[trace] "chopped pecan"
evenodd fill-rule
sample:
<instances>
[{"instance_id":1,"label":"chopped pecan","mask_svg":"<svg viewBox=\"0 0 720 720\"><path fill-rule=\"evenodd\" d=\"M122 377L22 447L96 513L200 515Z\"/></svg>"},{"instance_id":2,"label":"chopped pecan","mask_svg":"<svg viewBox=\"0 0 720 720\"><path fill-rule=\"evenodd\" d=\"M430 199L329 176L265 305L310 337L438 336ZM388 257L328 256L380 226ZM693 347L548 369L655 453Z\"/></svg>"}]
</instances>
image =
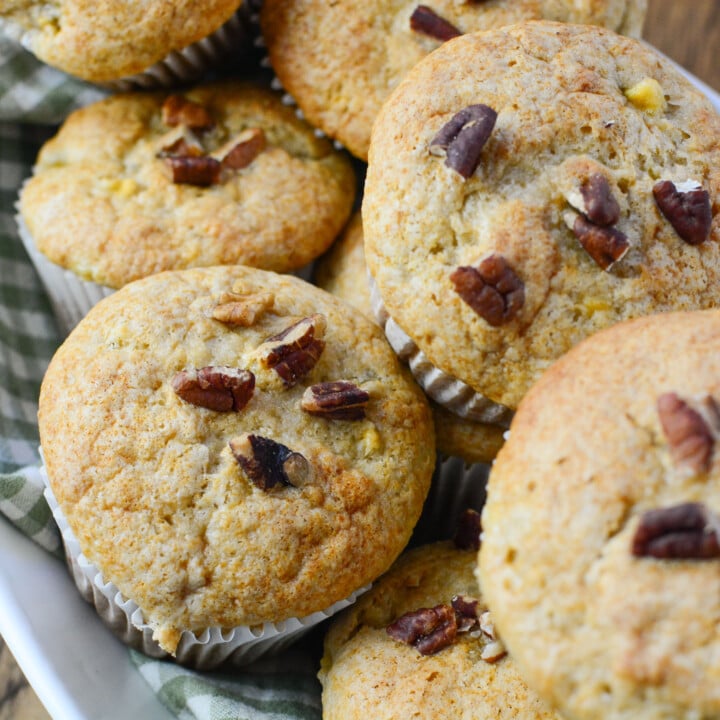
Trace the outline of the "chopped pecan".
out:
<instances>
[{"instance_id":1,"label":"chopped pecan","mask_svg":"<svg viewBox=\"0 0 720 720\"><path fill-rule=\"evenodd\" d=\"M163 103L161 111L162 113L162 121L165 125L170 126L185 125L190 128L198 130L209 130L215 125L208 111L201 105L182 96L183 95L174 94L167 97Z\"/></svg>"},{"instance_id":2,"label":"chopped pecan","mask_svg":"<svg viewBox=\"0 0 720 720\"><path fill-rule=\"evenodd\" d=\"M176 373L171 382L172 388L179 397L191 404L219 412L238 411L245 407L253 395L255 383L255 377L251 371L223 366L209 366L196 370L186 370Z\"/></svg>"},{"instance_id":3,"label":"chopped pecan","mask_svg":"<svg viewBox=\"0 0 720 720\"><path fill-rule=\"evenodd\" d=\"M310 414L338 420L359 420L365 418L365 409L369 400L369 394L350 381L337 381L318 383L307 388L304 393L301 402L302 409Z\"/></svg>"},{"instance_id":4,"label":"chopped pecan","mask_svg":"<svg viewBox=\"0 0 720 720\"><path fill-rule=\"evenodd\" d=\"M717 528L718 520L704 504L691 502L663 508L646 511L641 515L632 543L632 555L640 557L652 557L662 559L711 559L720 557L720 547Z\"/></svg>"},{"instance_id":5,"label":"chopped pecan","mask_svg":"<svg viewBox=\"0 0 720 720\"><path fill-rule=\"evenodd\" d=\"M414 647L423 655L433 654L450 645L455 641L457 634L457 627L455 611L450 605L441 604L431 608L423 608L406 613L386 628L386 632L394 639Z\"/></svg>"},{"instance_id":6,"label":"chopped pecan","mask_svg":"<svg viewBox=\"0 0 720 720\"><path fill-rule=\"evenodd\" d=\"M266 148L266 138L264 132L261 128L249 128L214 151L211 156L221 162L223 167L233 170L241 169L251 164L254 159Z\"/></svg>"},{"instance_id":7,"label":"chopped pecan","mask_svg":"<svg viewBox=\"0 0 720 720\"><path fill-rule=\"evenodd\" d=\"M567 198L569 203L595 225L604 226L614 225L620 217L620 207L612 192L610 185L606 177L600 173L592 173L580 186L579 191L568 193Z\"/></svg>"},{"instance_id":8,"label":"chopped pecan","mask_svg":"<svg viewBox=\"0 0 720 720\"><path fill-rule=\"evenodd\" d=\"M714 445L714 437L710 428L701 414L682 399L676 393L670 392L659 396L657 402L658 414L663 431L669 443L671 455L675 464L680 466L684 466L695 472L705 472L709 471Z\"/></svg>"},{"instance_id":9,"label":"chopped pecan","mask_svg":"<svg viewBox=\"0 0 720 720\"><path fill-rule=\"evenodd\" d=\"M479 619L479 623L481 631L488 637L493 640L497 640L498 639L495 632L494 624L492 620L491 614L489 611L485 611L480 615Z\"/></svg>"},{"instance_id":10,"label":"chopped pecan","mask_svg":"<svg viewBox=\"0 0 720 720\"><path fill-rule=\"evenodd\" d=\"M285 445L258 435L245 433L229 441L229 445L235 459L254 484L261 489L266 490L280 484L288 486L299 487L305 484L310 474L310 467L306 458L301 454L293 451Z\"/></svg>"},{"instance_id":11,"label":"chopped pecan","mask_svg":"<svg viewBox=\"0 0 720 720\"><path fill-rule=\"evenodd\" d=\"M446 155L445 164L467 179L473 174L479 163L480 154L491 134L497 118L497 112L485 104L475 104L467 107L459 112L438 132L430 143L429 150L432 155Z\"/></svg>"},{"instance_id":12,"label":"chopped pecan","mask_svg":"<svg viewBox=\"0 0 720 720\"><path fill-rule=\"evenodd\" d=\"M259 350L263 357L263 361L266 366L275 370L280 377L286 387L291 387L312 370L318 361L325 347L323 337L326 326L325 316L317 313L293 324L278 334L270 337L262 344Z\"/></svg>"},{"instance_id":13,"label":"chopped pecan","mask_svg":"<svg viewBox=\"0 0 720 720\"><path fill-rule=\"evenodd\" d=\"M628 252L630 246L627 237L620 231L613 227L602 227L587 220L582 214L568 213L564 219L590 257L604 270L608 270Z\"/></svg>"},{"instance_id":14,"label":"chopped pecan","mask_svg":"<svg viewBox=\"0 0 720 720\"><path fill-rule=\"evenodd\" d=\"M662 213L682 239L690 245L696 245L700 244L709 238L712 221L712 213L709 193L697 183L691 181L678 185L666 180L654 184L653 193L656 202Z\"/></svg>"},{"instance_id":15,"label":"chopped pecan","mask_svg":"<svg viewBox=\"0 0 720 720\"><path fill-rule=\"evenodd\" d=\"M482 261L478 268L463 266L456 269L450 276L456 291L465 302L491 325L497 327L512 320L519 312L525 301L524 284L504 257L497 253L489 256Z\"/></svg>"},{"instance_id":16,"label":"chopped pecan","mask_svg":"<svg viewBox=\"0 0 720 720\"><path fill-rule=\"evenodd\" d=\"M500 640L494 640L485 645L481 653L481 659L489 663L493 663L502 659L507 653L507 652L503 644Z\"/></svg>"},{"instance_id":17,"label":"chopped pecan","mask_svg":"<svg viewBox=\"0 0 720 720\"><path fill-rule=\"evenodd\" d=\"M221 164L216 159L205 156L198 157L192 156L169 156L164 158L165 162L169 165L172 171L173 182L177 184L187 184L205 187L218 183L220 179Z\"/></svg>"},{"instance_id":18,"label":"chopped pecan","mask_svg":"<svg viewBox=\"0 0 720 720\"><path fill-rule=\"evenodd\" d=\"M457 627L458 632L466 632L477 627L479 620L478 616L479 602L477 599L468 596L456 595L451 599L451 605L455 611Z\"/></svg>"},{"instance_id":19,"label":"chopped pecan","mask_svg":"<svg viewBox=\"0 0 720 720\"><path fill-rule=\"evenodd\" d=\"M197 137L190 129L183 125L175 128L164 135L159 139L160 150L156 156L163 158L166 157L199 157L205 154L204 149L200 141Z\"/></svg>"},{"instance_id":20,"label":"chopped pecan","mask_svg":"<svg viewBox=\"0 0 720 720\"><path fill-rule=\"evenodd\" d=\"M232 293L224 293L219 299L218 305L213 309L212 318L227 324L248 327L254 325L258 318L274 305L274 296L268 292L260 292L255 294L243 295Z\"/></svg>"},{"instance_id":21,"label":"chopped pecan","mask_svg":"<svg viewBox=\"0 0 720 720\"><path fill-rule=\"evenodd\" d=\"M480 541L482 529L481 522L481 514L474 509L468 508L460 516L457 529L453 539L455 545L460 549L473 550L478 550L480 546Z\"/></svg>"},{"instance_id":22,"label":"chopped pecan","mask_svg":"<svg viewBox=\"0 0 720 720\"><path fill-rule=\"evenodd\" d=\"M410 17L410 26L413 31L421 33L433 38L444 42L462 34L456 27L433 11L431 8L425 5L418 5Z\"/></svg>"}]
</instances>

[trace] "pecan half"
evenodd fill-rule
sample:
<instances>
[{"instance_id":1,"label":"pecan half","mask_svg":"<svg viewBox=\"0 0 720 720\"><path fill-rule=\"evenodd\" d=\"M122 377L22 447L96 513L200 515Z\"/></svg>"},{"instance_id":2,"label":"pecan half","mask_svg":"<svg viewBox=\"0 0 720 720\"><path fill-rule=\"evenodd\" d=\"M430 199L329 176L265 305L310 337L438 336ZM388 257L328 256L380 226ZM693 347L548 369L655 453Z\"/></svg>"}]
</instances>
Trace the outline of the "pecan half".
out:
<instances>
[{"instance_id":1,"label":"pecan half","mask_svg":"<svg viewBox=\"0 0 720 720\"><path fill-rule=\"evenodd\" d=\"M260 316L273 307L275 297L270 293L264 292L247 295L242 295L234 293L224 293L219 299L218 305L213 309L212 318L227 324L248 327L253 326Z\"/></svg>"},{"instance_id":2,"label":"pecan half","mask_svg":"<svg viewBox=\"0 0 720 720\"><path fill-rule=\"evenodd\" d=\"M414 647L423 655L433 654L450 645L455 641L457 634L457 627L455 611L450 605L441 604L431 608L423 608L406 613L386 628L387 634L394 639Z\"/></svg>"},{"instance_id":3,"label":"pecan half","mask_svg":"<svg viewBox=\"0 0 720 720\"><path fill-rule=\"evenodd\" d=\"M620 216L620 207L612 192L610 185L606 177L600 173L593 173L581 184L577 193L573 192L567 195L568 202L585 216L591 223L601 226L615 225Z\"/></svg>"},{"instance_id":4,"label":"pecan half","mask_svg":"<svg viewBox=\"0 0 720 720\"><path fill-rule=\"evenodd\" d=\"M365 409L369 401L369 394L351 382L342 380L315 384L306 389L301 400L301 408L310 414L338 420L359 420L365 418Z\"/></svg>"},{"instance_id":5,"label":"pecan half","mask_svg":"<svg viewBox=\"0 0 720 720\"><path fill-rule=\"evenodd\" d=\"M444 42L462 34L458 29L426 5L418 5L410 17L410 26L413 31L421 33L433 38Z\"/></svg>"},{"instance_id":6,"label":"pecan half","mask_svg":"<svg viewBox=\"0 0 720 720\"><path fill-rule=\"evenodd\" d=\"M176 373L171 382L172 388L180 398L191 404L219 412L238 411L244 408L250 400L253 394L255 385L255 377L251 371L223 366L210 366L195 370L186 370Z\"/></svg>"},{"instance_id":7,"label":"pecan half","mask_svg":"<svg viewBox=\"0 0 720 720\"><path fill-rule=\"evenodd\" d=\"M481 522L481 514L474 509L468 508L462 514L459 520L457 529L453 539L455 545L460 549L473 550L478 550L480 546L480 541L482 529Z\"/></svg>"},{"instance_id":8,"label":"pecan half","mask_svg":"<svg viewBox=\"0 0 720 720\"><path fill-rule=\"evenodd\" d=\"M207 109L198 103L190 100L181 95L174 94L167 97L163 103L161 111L162 115L162 121L165 125L170 126L185 125L190 128L200 130L208 130L214 126L214 122Z\"/></svg>"},{"instance_id":9,"label":"pecan half","mask_svg":"<svg viewBox=\"0 0 720 720\"><path fill-rule=\"evenodd\" d=\"M173 182L177 184L187 184L204 187L219 183L220 177L221 165L219 161L211 157L203 156L199 157L193 156L171 156L163 158L172 170Z\"/></svg>"},{"instance_id":10,"label":"pecan half","mask_svg":"<svg viewBox=\"0 0 720 720\"><path fill-rule=\"evenodd\" d=\"M310 474L310 467L306 458L301 454L293 451L285 445L258 435L245 433L229 441L229 446L237 462L253 483L260 489L267 490L279 484L287 486L300 487L306 482Z\"/></svg>"},{"instance_id":11,"label":"pecan half","mask_svg":"<svg viewBox=\"0 0 720 720\"><path fill-rule=\"evenodd\" d=\"M497 118L497 112L485 104L475 104L467 107L459 112L438 132L430 143L429 150L432 155L446 155L445 164L467 179L473 174L479 163L480 154L491 134Z\"/></svg>"},{"instance_id":12,"label":"pecan half","mask_svg":"<svg viewBox=\"0 0 720 720\"><path fill-rule=\"evenodd\" d=\"M291 387L312 370L318 361L325 347L323 337L326 326L325 316L317 313L293 324L278 334L270 337L260 346L259 351L262 355L264 364L275 371L280 377L286 387Z\"/></svg>"},{"instance_id":13,"label":"pecan half","mask_svg":"<svg viewBox=\"0 0 720 720\"><path fill-rule=\"evenodd\" d=\"M714 436L702 415L675 393L671 392L659 396L657 402L657 408L660 421L663 431L668 441L672 458L676 465L684 466L695 472L707 472L710 467L714 444Z\"/></svg>"},{"instance_id":14,"label":"pecan half","mask_svg":"<svg viewBox=\"0 0 720 720\"><path fill-rule=\"evenodd\" d=\"M233 170L241 169L251 164L254 159L266 148L266 138L264 132L261 128L249 128L214 151L211 156L221 162L223 167Z\"/></svg>"},{"instance_id":15,"label":"pecan half","mask_svg":"<svg viewBox=\"0 0 720 720\"><path fill-rule=\"evenodd\" d=\"M569 213L564 219L583 247L593 260L604 270L608 270L628 252L630 245L627 237L620 231L613 227L602 227L587 220L582 214Z\"/></svg>"},{"instance_id":16,"label":"pecan half","mask_svg":"<svg viewBox=\"0 0 720 720\"><path fill-rule=\"evenodd\" d=\"M632 543L632 555L640 557L652 557L662 559L711 559L720 557L720 546L717 531L718 521L704 504L691 502L663 508L646 511L641 515Z\"/></svg>"},{"instance_id":17,"label":"pecan half","mask_svg":"<svg viewBox=\"0 0 720 720\"><path fill-rule=\"evenodd\" d=\"M478 268L463 266L456 269L450 277L459 296L479 315L494 327L504 324L516 317L525 301L524 284L504 257L499 254L492 254L481 262Z\"/></svg>"},{"instance_id":18,"label":"pecan half","mask_svg":"<svg viewBox=\"0 0 720 720\"><path fill-rule=\"evenodd\" d=\"M653 195L660 210L681 238L690 245L696 245L700 244L709 238L712 221L712 213L709 193L698 184L691 181L676 186L672 181L665 180L655 184L653 188Z\"/></svg>"}]
</instances>

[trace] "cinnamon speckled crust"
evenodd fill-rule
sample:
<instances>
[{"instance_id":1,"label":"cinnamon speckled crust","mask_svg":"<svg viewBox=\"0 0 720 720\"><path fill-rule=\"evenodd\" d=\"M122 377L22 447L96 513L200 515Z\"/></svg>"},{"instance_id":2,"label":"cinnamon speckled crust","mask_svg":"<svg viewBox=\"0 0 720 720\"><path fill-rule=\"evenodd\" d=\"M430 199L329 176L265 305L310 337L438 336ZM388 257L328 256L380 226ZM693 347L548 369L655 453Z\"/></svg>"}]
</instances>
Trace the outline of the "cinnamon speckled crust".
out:
<instances>
[{"instance_id":1,"label":"cinnamon speckled crust","mask_svg":"<svg viewBox=\"0 0 720 720\"><path fill-rule=\"evenodd\" d=\"M720 184L720 119L707 99L650 48L599 27L533 22L453 39L418 64L385 105L374 128L363 206L366 258L388 312L438 369L463 381L494 402L515 408L527 389L553 361L589 334L622 320L655 312L709 308L720 304L720 224L717 213ZM628 235L630 251L608 271L601 270L563 220L583 179L596 172L605 177L621 211L615 228ZM460 266L475 266L492 253L503 255L524 284L524 304L515 318L494 328L457 294L450 275ZM458 111L474 103L485 103L498 111L497 121L473 175L466 180L427 149L434 136ZM714 217L709 239L695 248L685 243L658 209L651 190L659 179L698 181L709 194Z\"/></svg>"},{"instance_id":2,"label":"cinnamon speckled crust","mask_svg":"<svg viewBox=\"0 0 720 720\"><path fill-rule=\"evenodd\" d=\"M558 716L529 690L520 676L511 657L506 656L494 664L479 658L485 640L461 634L459 641L434 655L423 656L414 648L389 638L385 627L404 613L449 602L456 593L476 597L485 610L474 575L475 553L455 548L451 543L439 543L418 548L405 554L378 583L353 606L334 621L326 637L324 655L319 676L323 685L323 720L375 720L455 718L465 720L499 719L558 720Z\"/></svg>"},{"instance_id":3,"label":"cinnamon speckled crust","mask_svg":"<svg viewBox=\"0 0 720 720\"><path fill-rule=\"evenodd\" d=\"M426 55L440 45L440 41L410 30L410 16L420 3L406 0L345 0L329 3L324 0L265 0L261 13L261 25L273 68L285 88L295 99L309 121L343 144L359 158L366 160L373 122L386 98L413 66ZM646 11L646 0L486 0L482 2L459 2L455 0L436 0L430 4L431 9L464 33L499 27L524 20L541 19L603 25L624 34L639 36Z\"/></svg>"},{"instance_id":4,"label":"cinnamon speckled crust","mask_svg":"<svg viewBox=\"0 0 720 720\"><path fill-rule=\"evenodd\" d=\"M252 86L229 81L187 90L185 96L207 108L216 126L201 136L205 149L211 152L247 128L262 128L268 145L248 167L225 173L220 183L207 187L174 183L166 162L157 156L172 129L162 124L160 107L169 93L130 93L117 95L73 113L41 151L33 175L21 191L20 212L38 248L47 258L86 279L115 288L158 271L222 264L243 264L281 272L297 269L324 251L332 242L350 214L355 192L354 174L348 157L336 151L282 104L276 94Z\"/></svg>"},{"instance_id":5,"label":"cinnamon speckled crust","mask_svg":"<svg viewBox=\"0 0 720 720\"><path fill-rule=\"evenodd\" d=\"M708 395L720 400L720 310L650 316L615 326L586 340L550 368L523 400L513 421L509 438L491 470L483 522L484 534L480 557L480 581L500 633L530 685L559 708L565 717L586 720L667 720L720 718L720 560L659 560L630 554L641 512L691 501L704 503L715 513L720 512L720 455L716 441L709 472L693 473L674 465L659 418L656 399L669 391L699 406Z\"/></svg>"},{"instance_id":6,"label":"cinnamon speckled crust","mask_svg":"<svg viewBox=\"0 0 720 720\"><path fill-rule=\"evenodd\" d=\"M315 284L349 303L372 318L369 292L363 245L363 234L360 213L355 213L344 232L327 253L316 263L314 280ZM469 463L481 462L488 463L495 457L503 442L504 429L490 424L474 422L464 419L430 400L436 434L438 451L445 456L459 456Z\"/></svg>"},{"instance_id":7,"label":"cinnamon speckled crust","mask_svg":"<svg viewBox=\"0 0 720 720\"><path fill-rule=\"evenodd\" d=\"M13 34L22 34L22 43L43 61L83 79L98 82L110 81L144 70L173 51L180 50L211 34L226 22L242 4L241 0L155 0L150 3L129 2L125 0L1 0L0 5L0 22L8 23Z\"/></svg>"},{"instance_id":8,"label":"cinnamon speckled crust","mask_svg":"<svg viewBox=\"0 0 720 720\"><path fill-rule=\"evenodd\" d=\"M425 399L390 350L377 327L330 295L295 278L237 266L167 272L130 284L100 303L85 318L55 355L42 385L39 416L40 436L51 486L86 556L128 597L138 603L162 647L172 653L184 628L198 632L208 626L233 627L304 616L340 600L384 571L406 545L428 490L436 454L431 419ZM326 316L325 348L315 368L293 388L286 389L277 373L263 366L256 348L266 339L313 312ZM308 481L300 488L280 486L265 492L254 485L232 456L228 442L246 431L274 440L303 455L311 467ZM171 387L178 371L208 366L228 366L251 370L257 379L252 399L241 412L215 412L180 400ZM299 403L307 385L340 379L353 382L370 394L365 420L333 421L303 413ZM271 293L273 302L251 327L226 325L211 316L224 292L244 294Z\"/></svg>"}]
</instances>

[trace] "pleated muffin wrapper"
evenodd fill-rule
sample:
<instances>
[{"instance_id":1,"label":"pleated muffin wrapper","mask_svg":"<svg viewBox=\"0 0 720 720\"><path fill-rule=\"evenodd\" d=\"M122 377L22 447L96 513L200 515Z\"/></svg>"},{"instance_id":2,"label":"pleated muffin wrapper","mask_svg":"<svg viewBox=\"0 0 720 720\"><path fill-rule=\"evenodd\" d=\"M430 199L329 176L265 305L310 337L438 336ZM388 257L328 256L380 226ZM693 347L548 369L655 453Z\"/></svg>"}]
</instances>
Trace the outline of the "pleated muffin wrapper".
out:
<instances>
[{"instance_id":1,"label":"pleated muffin wrapper","mask_svg":"<svg viewBox=\"0 0 720 720\"><path fill-rule=\"evenodd\" d=\"M216 627L209 628L198 634L188 631L183 632L174 658L164 651L152 637L153 630L145 621L142 611L135 602L124 597L114 584L105 580L98 568L85 557L49 485L45 466L40 470L46 486L45 495L62 536L69 568L76 585L84 599L93 606L104 624L125 644L151 657L171 659L179 664L199 670L209 670L222 666L239 666L246 665L264 656L278 653L294 643L315 626L351 604L371 586L366 586L325 609L301 618L291 618L276 623L268 622L255 626L239 626L228 629Z\"/></svg>"},{"instance_id":2,"label":"pleated muffin wrapper","mask_svg":"<svg viewBox=\"0 0 720 720\"><path fill-rule=\"evenodd\" d=\"M54 263L39 251L22 217L18 214L16 218L19 235L45 289L61 331L67 335L87 313L99 301L115 292L114 289L81 278L73 272Z\"/></svg>"}]
</instances>

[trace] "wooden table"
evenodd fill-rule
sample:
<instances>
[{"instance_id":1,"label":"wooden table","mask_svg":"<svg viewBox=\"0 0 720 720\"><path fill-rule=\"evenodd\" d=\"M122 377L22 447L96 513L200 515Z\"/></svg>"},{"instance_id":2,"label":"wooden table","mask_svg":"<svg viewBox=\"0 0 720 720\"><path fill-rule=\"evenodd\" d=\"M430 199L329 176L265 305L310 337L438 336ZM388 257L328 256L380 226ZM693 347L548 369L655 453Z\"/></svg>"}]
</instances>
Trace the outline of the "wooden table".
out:
<instances>
[{"instance_id":1,"label":"wooden table","mask_svg":"<svg viewBox=\"0 0 720 720\"><path fill-rule=\"evenodd\" d=\"M648 0L648 14L644 34L644 38L710 85L714 89L720 91L720 64L716 59L714 49L720 46L720 3L715 0L695 0L691 3L674 0ZM0 641L0 720L48 720L49 716L28 685L4 644Z\"/></svg>"}]
</instances>

